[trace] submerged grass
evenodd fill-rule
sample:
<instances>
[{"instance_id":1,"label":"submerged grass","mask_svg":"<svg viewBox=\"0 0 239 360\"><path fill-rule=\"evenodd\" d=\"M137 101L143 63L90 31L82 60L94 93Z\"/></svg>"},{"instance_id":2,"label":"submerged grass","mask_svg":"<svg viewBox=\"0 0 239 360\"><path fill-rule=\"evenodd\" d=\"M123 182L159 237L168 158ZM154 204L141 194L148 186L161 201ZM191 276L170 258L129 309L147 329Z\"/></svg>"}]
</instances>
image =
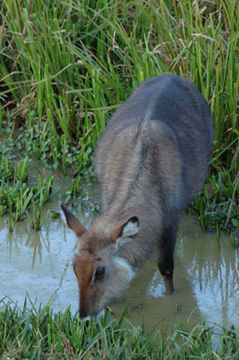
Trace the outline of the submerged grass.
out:
<instances>
[{"instance_id":1,"label":"submerged grass","mask_svg":"<svg viewBox=\"0 0 239 360\"><path fill-rule=\"evenodd\" d=\"M214 328L199 324L190 331L182 330L179 326L169 336L162 332L153 330L148 334L140 327L136 327L127 322L123 313L119 319L115 320L108 313L97 323L92 320L90 324L80 323L77 314L72 315L69 308L62 313L55 313L47 306L36 309L33 305L29 311L26 300L21 311L16 305L9 303L0 307L0 358L5 359L78 359L171 359L177 360L182 359L239 359L239 332L236 328L227 329L221 328L220 335L215 335Z\"/></svg>"},{"instance_id":2,"label":"submerged grass","mask_svg":"<svg viewBox=\"0 0 239 360\"><path fill-rule=\"evenodd\" d=\"M215 227L214 222L222 229L238 229L238 212L232 211L238 207L239 189L238 179L239 169L239 132L238 107L239 69L238 65L239 47L239 2L234 0L199 1L134 0L66 1L61 0L51 1L6 0L0 4L0 81L0 129L4 132L12 123L14 128L20 129L22 147L28 155L33 154L52 166L61 167L64 173L70 165L77 174L91 164L92 155L98 139L110 115L128 96L136 85L147 78L165 72L172 72L191 79L209 102L214 120L215 130L215 140L208 183L210 185L194 203L193 207L200 216L200 222L203 227ZM223 203L223 218L218 222L213 215L221 210Z\"/></svg>"}]
</instances>

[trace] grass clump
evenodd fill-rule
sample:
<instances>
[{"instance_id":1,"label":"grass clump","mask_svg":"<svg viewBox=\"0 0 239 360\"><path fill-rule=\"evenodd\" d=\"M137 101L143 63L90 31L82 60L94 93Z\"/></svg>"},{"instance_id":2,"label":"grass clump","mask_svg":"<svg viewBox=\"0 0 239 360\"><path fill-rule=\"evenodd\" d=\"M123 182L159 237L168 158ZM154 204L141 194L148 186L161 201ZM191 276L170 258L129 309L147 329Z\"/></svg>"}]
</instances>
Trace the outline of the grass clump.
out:
<instances>
[{"instance_id":1,"label":"grass clump","mask_svg":"<svg viewBox=\"0 0 239 360\"><path fill-rule=\"evenodd\" d=\"M239 333L235 328L227 329L222 329L221 334L217 335L215 343L214 328L201 325L188 332L177 328L172 335L166 335L155 330L148 334L140 327L136 327L125 321L124 314L118 319L114 321L108 313L97 323L92 320L90 324L80 323L77 315L72 315L69 308L64 313L54 313L48 306L37 309L33 306L29 311L26 301L21 311L15 304L2 305L0 309L0 355L2 359L94 359L193 359L197 358L210 359L237 359L239 355Z\"/></svg>"},{"instance_id":2,"label":"grass clump","mask_svg":"<svg viewBox=\"0 0 239 360\"><path fill-rule=\"evenodd\" d=\"M194 208L200 215L202 225L212 227L219 221L214 218L214 213L220 211L223 202L225 216L221 222L238 232L238 216L233 215L231 203L238 207L239 189L238 179L239 169L239 136L238 103L239 73L238 63L239 49L239 2L234 0L204 2L199 0L180 1L156 0L145 1L137 0L85 1L81 3L73 0L67 1L57 0L53 2L49 1L6 0L0 4L0 42L1 46L0 69L0 96L1 100L0 117L0 129L5 130L9 123L14 123L16 128L26 131L32 136L25 137L24 146L28 151L52 166L62 168L63 172L71 165L77 174L91 164L93 151L100 135L112 111L120 105L129 95L135 86L147 78L165 72L172 72L192 79L209 103L215 124L215 140L209 178L209 183L215 195L207 197L205 192L194 204Z\"/></svg>"},{"instance_id":3,"label":"grass clump","mask_svg":"<svg viewBox=\"0 0 239 360\"><path fill-rule=\"evenodd\" d=\"M49 198L52 188L53 177L43 178L39 175L36 183L32 185L27 184L27 181L29 169L29 160L27 157L13 165L6 156L2 155L0 158L0 216L7 214L9 215L8 225L9 231L13 231L15 223L24 219L28 215L30 210L33 213L31 217L31 224L33 229L39 230L41 226L41 213L43 205Z\"/></svg>"}]
</instances>

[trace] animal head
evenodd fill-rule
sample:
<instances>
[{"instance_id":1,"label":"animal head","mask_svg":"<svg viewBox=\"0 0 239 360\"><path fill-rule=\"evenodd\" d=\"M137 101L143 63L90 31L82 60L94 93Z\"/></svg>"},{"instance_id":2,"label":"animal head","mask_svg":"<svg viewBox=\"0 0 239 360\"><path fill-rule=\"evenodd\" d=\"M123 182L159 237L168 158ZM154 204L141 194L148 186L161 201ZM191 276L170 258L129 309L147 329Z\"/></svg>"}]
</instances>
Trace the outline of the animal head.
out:
<instances>
[{"instance_id":1,"label":"animal head","mask_svg":"<svg viewBox=\"0 0 239 360\"><path fill-rule=\"evenodd\" d=\"M91 315L96 317L102 313L105 307L111 303L120 296L127 287L135 273L135 269L123 258L119 256L120 250L124 244L134 239L139 230L139 221L137 217L131 217L123 224L115 219L111 220L106 216L101 215L95 218L88 231L84 227L76 217L63 205L61 205L68 226L74 232L78 239L77 250L76 254L73 260L73 269L78 281L79 293L79 313L81 319L85 319Z\"/></svg>"}]
</instances>

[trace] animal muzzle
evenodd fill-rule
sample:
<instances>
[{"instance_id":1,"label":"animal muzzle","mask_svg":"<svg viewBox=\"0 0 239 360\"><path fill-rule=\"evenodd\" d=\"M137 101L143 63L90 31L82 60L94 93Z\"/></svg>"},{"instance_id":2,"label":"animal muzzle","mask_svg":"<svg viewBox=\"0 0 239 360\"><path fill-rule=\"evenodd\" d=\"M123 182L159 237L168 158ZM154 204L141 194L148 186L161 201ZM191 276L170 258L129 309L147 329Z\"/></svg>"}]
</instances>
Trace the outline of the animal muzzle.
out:
<instances>
[{"instance_id":1,"label":"animal muzzle","mask_svg":"<svg viewBox=\"0 0 239 360\"><path fill-rule=\"evenodd\" d=\"M90 314L87 312L83 310L82 312L80 309L79 313L80 317L80 321L82 322L86 322L88 323L92 321L93 319L93 321L97 321L104 316L105 312L105 309L104 309L99 312L100 313L95 313L91 311Z\"/></svg>"}]
</instances>

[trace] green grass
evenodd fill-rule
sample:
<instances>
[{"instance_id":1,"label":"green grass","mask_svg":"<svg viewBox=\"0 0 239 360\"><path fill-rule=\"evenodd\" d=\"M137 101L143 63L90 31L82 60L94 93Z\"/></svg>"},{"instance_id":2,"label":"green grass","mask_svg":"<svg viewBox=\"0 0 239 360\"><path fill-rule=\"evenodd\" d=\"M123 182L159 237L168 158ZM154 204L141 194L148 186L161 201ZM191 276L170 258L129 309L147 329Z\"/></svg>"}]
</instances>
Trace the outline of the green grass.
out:
<instances>
[{"instance_id":1,"label":"green grass","mask_svg":"<svg viewBox=\"0 0 239 360\"><path fill-rule=\"evenodd\" d=\"M0 127L3 133L11 126L13 134L16 128L21 137L22 150L28 155L33 154L47 164L54 167L60 167L64 173L70 165L77 174L91 164L93 152L99 137L110 115L129 95L137 84L149 77L165 72L171 72L190 78L196 85L210 104L215 126L215 140L207 188L192 206L200 216L200 223L205 228L215 227L215 221L220 229L238 230L238 214L233 209L238 207L239 189L239 132L238 109L239 69L238 63L239 49L239 3L235 0L216 0L211 2L154 0L148 1L134 0L64 1L60 0L50 1L6 0L0 4L0 76L2 80L0 84ZM220 222L216 221L214 214L222 210L224 215Z\"/></svg>"},{"instance_id":2,"label":"green grass","mask_svg":"<svg viewBox=\"0 0 239 360\"><path fill-rule=\"evenodd\" d=\"M153 330L147 334L142 327L134 326L127 322L124 314L117 320L112 319L108 312L97 324L92 320L90 326L85 323L80 323L77 315L72 315L69 308L61 313L55 313L47 306L36 309L32 303L29 311L26 300L21 310L15 305L10 303L0 307L0 359L65 359L69 360L80 359L142 359L171 359L175 360L196 359L208 359L212 360L225 359L235 360L239 358L239 331L233 327L229 329L221 328L220 335L215 336L215 329L202 324L195 327L189 331L184 330L179 326L169 335L161 331Z\"/></svg>"},{"instance_id":3,"label":"green grass","mask_svg":"<svg viewBox=\"0 0 239 360\"><path fill-rule=\"evenodd\" d=\"M28 216L32 228L39 231L41 227L41 216L43 205L48 199L52 189L53 177L43 178L39 174L36 183L31 185L27 183L29 171L29 159L26 157L14 165L9 161L7 157L1 154L0 157L0 216L7 214L9 215L8 220L8 227L10 232L12 231L16 222L24 219Z\"/></svg>"}]
</instances>

